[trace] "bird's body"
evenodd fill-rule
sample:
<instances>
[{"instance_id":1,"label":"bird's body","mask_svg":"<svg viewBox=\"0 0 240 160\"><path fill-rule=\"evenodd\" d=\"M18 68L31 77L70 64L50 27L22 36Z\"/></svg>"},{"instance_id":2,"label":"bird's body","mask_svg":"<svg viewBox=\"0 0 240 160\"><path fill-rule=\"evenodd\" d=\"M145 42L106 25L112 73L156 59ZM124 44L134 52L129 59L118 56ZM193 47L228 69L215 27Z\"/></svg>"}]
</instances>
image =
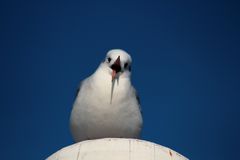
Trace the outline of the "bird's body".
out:
<instances>
[{"instance_id":1,"label":"bird's body","mask_svg":"<svg viewBox=\"0 0 240 160\"><path fill-rule=\"evenodd\" d=\"M93 139L110 137L127 138L138 138L141 130L142 124L142 118L140 110L140 106L137 98L135 90L131 84L130 77L130 73L124 73L124 71L118 74L118 70L115 77L112 77L111 73L115 70L110 68L103 62L93 74L82 82L78 93L75 101L73 107L70 120L71 130L75 141L81 141L89 139ZM121 50L113 50L115 51L112 58L118 56L124 61L127 61L126 53ZM113 65L112 63L110 67L114 68ZM123 69L123 63L122 66Z\"/></svg>"}]
</instances>

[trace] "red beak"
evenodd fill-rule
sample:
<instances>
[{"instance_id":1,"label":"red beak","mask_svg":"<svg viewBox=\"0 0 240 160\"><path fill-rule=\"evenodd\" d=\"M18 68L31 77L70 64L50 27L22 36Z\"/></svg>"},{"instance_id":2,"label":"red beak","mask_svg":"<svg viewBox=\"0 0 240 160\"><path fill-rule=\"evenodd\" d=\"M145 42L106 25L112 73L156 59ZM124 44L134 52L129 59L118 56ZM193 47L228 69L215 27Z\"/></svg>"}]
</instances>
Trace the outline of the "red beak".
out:
<instances>
[{"instance_id":1,"label":"red beak","mask_svg":"<svg viewBox=\"0 0 240 160\"><path fill-rule=\"evenodd\" d=\"M118 56L118 57L114 63L113 63L111 67L112 69L112 79L113 81L116 77L117 73L121 71L121 65L120 56Z\"/></svg>"}]
</instances>

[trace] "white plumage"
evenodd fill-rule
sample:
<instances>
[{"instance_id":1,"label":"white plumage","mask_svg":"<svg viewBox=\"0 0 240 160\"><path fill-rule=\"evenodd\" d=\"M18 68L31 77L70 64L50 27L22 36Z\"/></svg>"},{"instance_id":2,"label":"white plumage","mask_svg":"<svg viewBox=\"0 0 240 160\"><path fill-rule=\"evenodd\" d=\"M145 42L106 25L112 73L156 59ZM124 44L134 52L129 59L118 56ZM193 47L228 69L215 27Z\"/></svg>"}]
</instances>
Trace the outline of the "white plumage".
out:
<instances>
[{"instance_id":1,"label":"white plumage","mask_svg":"<svg viewBox=\"0 0 240 160\"><path fill-rule=\"evenodd\" d=\"M70 127L74 140L77 142L89 139L105 138L109 137L124 138L138 138L140 134L142 126L142 118L140 110L140 105L135 90L131 84L131 57L124 51L119 49L109 50L104 61L99 66L97 70L89 77L82 81L75 101L73 107L70 119Z\"/></svg>"}]
</instances>

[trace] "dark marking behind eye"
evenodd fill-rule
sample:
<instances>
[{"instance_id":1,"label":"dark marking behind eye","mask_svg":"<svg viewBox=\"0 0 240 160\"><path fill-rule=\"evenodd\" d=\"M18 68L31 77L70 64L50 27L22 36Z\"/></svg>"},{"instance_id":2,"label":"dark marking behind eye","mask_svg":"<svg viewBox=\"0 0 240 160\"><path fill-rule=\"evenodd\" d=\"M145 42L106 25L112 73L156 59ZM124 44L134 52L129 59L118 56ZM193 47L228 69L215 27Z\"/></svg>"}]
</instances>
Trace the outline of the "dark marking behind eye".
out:
<instances>
[{"instance_id":1,"label":"dark marking behind eye","mask_svg":"<svg viewBox=\"0 0 240 160\"><path fill-rule=\"evenodd\" d=\"M130 68L128 68L131 73L131 66L128 67Z\"/></svg>"}]
</instances>

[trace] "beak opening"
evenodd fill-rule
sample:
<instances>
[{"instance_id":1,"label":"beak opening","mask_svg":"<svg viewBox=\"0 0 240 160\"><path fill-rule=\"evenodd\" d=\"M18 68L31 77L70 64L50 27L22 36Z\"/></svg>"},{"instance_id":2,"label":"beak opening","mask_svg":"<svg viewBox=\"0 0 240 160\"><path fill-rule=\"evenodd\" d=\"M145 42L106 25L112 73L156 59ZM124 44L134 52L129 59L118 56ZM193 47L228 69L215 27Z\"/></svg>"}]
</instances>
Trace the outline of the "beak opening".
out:
<instances>
[{"instance_id":1,"label":"beak opening","mask_svg":"<svg viewBox=\"0 0 240 160\"><path fill-rule=\"evenodd\" d=\"M116 77L117 73L121 71L121 65L120 56L118 56L118 57L114 63L112 64L110 68L112 69L112 79L113 81Z\"/></svg>"}]
</instances>

